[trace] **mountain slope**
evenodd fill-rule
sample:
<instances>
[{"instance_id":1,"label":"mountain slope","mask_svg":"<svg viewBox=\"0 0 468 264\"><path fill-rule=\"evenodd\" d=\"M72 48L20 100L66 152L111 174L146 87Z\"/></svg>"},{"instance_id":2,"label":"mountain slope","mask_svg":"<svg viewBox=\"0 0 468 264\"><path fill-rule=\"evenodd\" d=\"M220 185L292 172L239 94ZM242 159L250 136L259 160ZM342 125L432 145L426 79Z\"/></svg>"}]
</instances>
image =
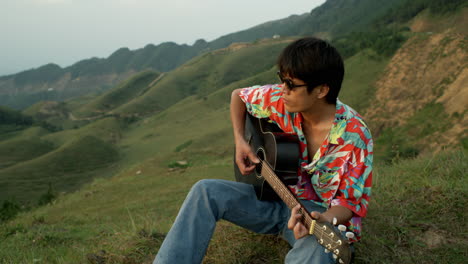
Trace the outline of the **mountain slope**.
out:
<instances>
[{"instance_id":1,"label":"mountain slope","mask_svg":"<svg viewBox=\"0 0 468 264\"><path fill-rule=\"evenodd\" d=\"M12 75L0 77L0 104L16 108L25 108L39 101L55 100L62 101L71 98L91 93L103 92L136 73L149 69L161 72L171 71L194 57L206 52L228 47L231 43L244 42L251 42L265 38L271 38L275 35L287 36L310 35L316 34L328 38L333 38L345 33L361 30L370 24L373 20L393 6L401 2L401 0L329 0L311 12L265 23L242 31L229 34L209 42L198 40L192 46L186 45L180 45L170 42L162 43L157 46L150 44L141 49L131 51L127 48L120 48L107 58L94 58L82 60L69 67L61 68L53 63Z\"/></svg>"},{"instance_id":2,"label":"mountain slope","mask_svg":"<svg viewBox=\"0 0 468 264\"><path fill-rule=\"evenodd\" d=\"M199 97L203 97L218 89L235 81L243 79L269 69L275 64L276 57L280 50L291 40L269 40L271 41L262 42L255 44L239 44L233 45L228 48L204 54L188 62L177 69L168 73L143 95L132 101L116 109L116 113L128 114L139 113L139 115L160 111L168 107L186 97L195 94Z\"/></svg>"},{"instance_id":3,"label":"mountain slope","mask_svg":"<svg viewBox=\"0 0 468 264\"><path fill-rule=\"evenodd\" d=\"M393 57L385 70L385 74L380 78L376 84L375 98L365 114L375 136L380 138L377 142L377 154L394 152L384 159L392 159L395 155L404 156L412 156L422 152L459 145L467 138L466 129L468 122L466 115L466 103L468 99L467 85L468 81L468 50L466 42L466 36L458 33L468 27L467 13L466 8L454 17L439 19L433 22L430 13L422 14L412 22L413 27L421 28L421 24L426 24L425 28L431 28L430 24L451 23L451 26L440 32L416 32Z\"/></svg>"},{"instance_id":4,"label":"mountain slope","mask_svg":"<svg viewBox=\"0 0 468 264\"><path fill-rule=\"evenodd\" d=\"M150 71L146 71L132 77L132 78L126 80L99 97L84 105L74 112L80 116L101 115L110 111L146 93L147 90L158 81L161 75L155 72Z\"/></svg>"},{"instance_id":5,"label":"mountain slope","mask_svg":"<svg viewBox=\"0 0 468 264\"><path fill-rule=\"evenodd\" d=\"M118 159L118 153L113 146L93 136L86 136L70 142L57 149L40 156L0 170L0 199L4 200L13 199L25 204L29 204L33 201L38 200L41 194L46 193L49 185L52 185L54 189L62 191L73 191L96 176L92 172L98 169L105 168Z\"/></svg>"}]
</instances>

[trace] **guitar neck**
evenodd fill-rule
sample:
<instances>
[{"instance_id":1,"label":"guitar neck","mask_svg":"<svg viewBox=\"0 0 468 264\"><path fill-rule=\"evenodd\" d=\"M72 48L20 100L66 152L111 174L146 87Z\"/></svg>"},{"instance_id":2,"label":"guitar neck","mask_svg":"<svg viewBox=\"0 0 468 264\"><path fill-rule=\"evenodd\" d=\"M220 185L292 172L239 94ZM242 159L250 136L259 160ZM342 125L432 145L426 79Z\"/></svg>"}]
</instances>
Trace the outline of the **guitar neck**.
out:
<instances>
[{"instance_id":1,"label":"guitar neck","mask_svg":"<svg viewBox=\"0 0 468 264\"><path fill-rule=\"evenodd\" d=\"M261 161L262 170L261 168L261 174L286 205L291 209L297 205L299 201L283 183L278 177L270 166L266 161ZM315 235L321 234L315 226L315 225L322 226L318 223L310 216L310 213L304 208L302 206L299 212L302 215L301 220L305 227Z\"/></svg>"}]
</instances>

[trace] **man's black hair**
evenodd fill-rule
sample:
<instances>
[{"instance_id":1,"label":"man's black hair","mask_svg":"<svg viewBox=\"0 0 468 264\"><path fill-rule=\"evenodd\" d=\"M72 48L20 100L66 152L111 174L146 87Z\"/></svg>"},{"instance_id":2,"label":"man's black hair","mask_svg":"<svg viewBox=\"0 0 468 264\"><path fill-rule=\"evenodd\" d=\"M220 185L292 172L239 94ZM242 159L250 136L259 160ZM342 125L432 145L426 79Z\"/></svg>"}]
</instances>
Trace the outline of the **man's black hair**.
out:
<instances>
[{"instance_id":1,"label":"man's black hair","mask_svg":"<svg viewBox=\"0 0 468 264\"><path fill-rule=\"evenodd\" d=\"M297 40L286 47L279 56L277 64L282 75L287 75L291 78L297 78L305 82L309 86L307 87L309 94L317 85L327 84L330 89L326 97L327 103L335 104L342 84L344 73L344 66L342 58L338 51L326 41L312 37L308 37Z\"/></svg>"}]
</instances>

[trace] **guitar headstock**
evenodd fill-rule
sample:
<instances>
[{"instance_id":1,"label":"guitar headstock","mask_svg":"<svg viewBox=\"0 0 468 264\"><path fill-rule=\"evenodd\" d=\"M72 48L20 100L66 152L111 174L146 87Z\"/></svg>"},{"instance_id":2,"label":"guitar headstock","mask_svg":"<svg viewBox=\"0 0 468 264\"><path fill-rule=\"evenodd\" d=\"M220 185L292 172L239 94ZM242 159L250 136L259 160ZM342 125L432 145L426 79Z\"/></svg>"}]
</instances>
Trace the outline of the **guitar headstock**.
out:
<instances>
[{"instance_id":1,"label":"guitar headstock","mask_svg":"<svg viewBox=\"0 0 468 264\"><path fill-rule=\"evenodd\" d=\"M351 263L352 255L349 239L351 239L354 237L354 233L350 232L346 232L344 237L342 232L346 231L346 227L344 225L340 225L336 227L329 223L319 223L317 222L313 228L313 234L316 238L319 244L325 248L326 253L332 252L335 259L341 264L347 264ZM335 218L333 222L336 222Z\"/></svg>"}]
</instances>

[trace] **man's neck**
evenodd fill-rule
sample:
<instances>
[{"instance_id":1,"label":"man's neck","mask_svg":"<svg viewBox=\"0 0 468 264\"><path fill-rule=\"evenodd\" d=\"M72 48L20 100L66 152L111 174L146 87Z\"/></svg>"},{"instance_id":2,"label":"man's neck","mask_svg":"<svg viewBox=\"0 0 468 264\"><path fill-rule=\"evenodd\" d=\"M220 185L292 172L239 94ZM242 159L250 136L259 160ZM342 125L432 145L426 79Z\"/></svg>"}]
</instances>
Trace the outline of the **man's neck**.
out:
<instances>
[{"instance_id":1,"label":"man's neck","mask_svg":"<svg viewBox=\"0 0 468 264\"><path fill-rule=\"evenodd\" d=\"M325 102L319 102L314 108L308 109L308 111L301 112L303 119L303 123L307 126L312 128L319 127L323 125L327 125L333 123L335 116L336 108L336 104L329 104Z\"/></svg>"}]
</instances>

